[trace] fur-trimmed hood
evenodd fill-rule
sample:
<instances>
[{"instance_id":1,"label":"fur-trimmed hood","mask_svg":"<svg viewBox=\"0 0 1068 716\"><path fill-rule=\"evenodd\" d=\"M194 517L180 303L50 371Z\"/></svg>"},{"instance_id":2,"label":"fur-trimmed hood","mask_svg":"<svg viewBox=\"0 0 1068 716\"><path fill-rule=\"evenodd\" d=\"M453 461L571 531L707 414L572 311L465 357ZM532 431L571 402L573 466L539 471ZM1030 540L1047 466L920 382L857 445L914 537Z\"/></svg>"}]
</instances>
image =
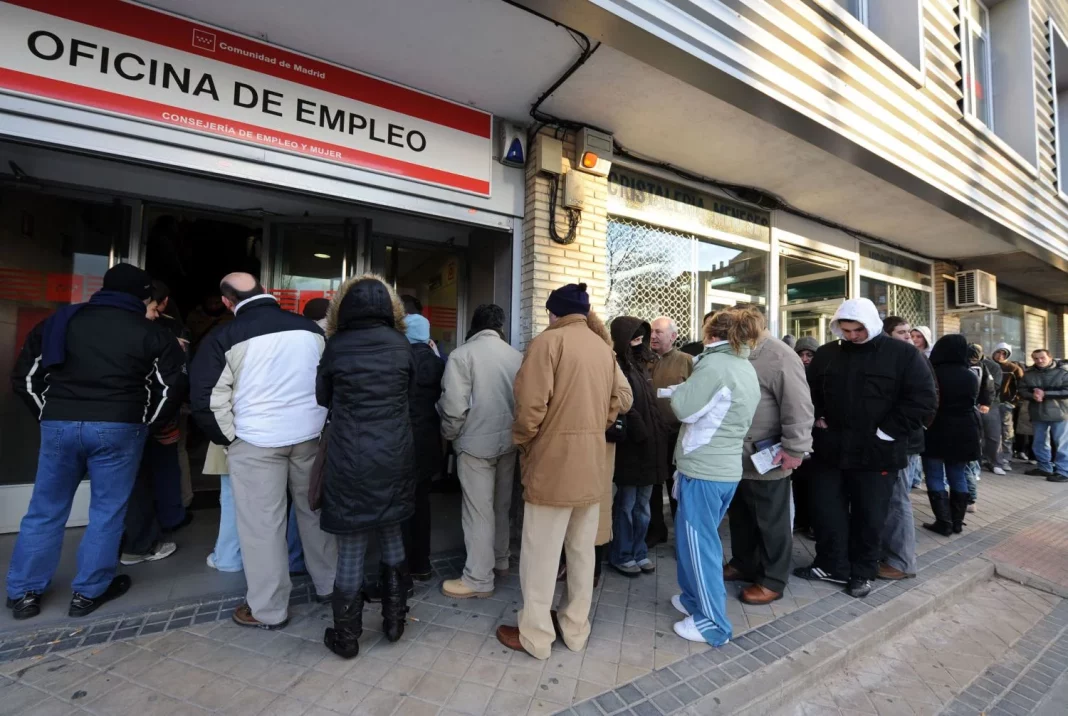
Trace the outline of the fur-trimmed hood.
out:
<instances>
[{"instance_id":1,"label":"fur-trimmed hood","mask_svg":"<svg viewBox=\"0 0 1068 716\"><path fill-rule=\"evenodd\" d=\"M368 319L372 320L377 319L385 321L402 334L406 331L405 313L402 302L394 290L382 276L372 273L367 273L347 279L337 291L330 304L327 314L325 332L328 338L336 334L345 323L352 320ZM369 284L362 285L359 290L359 295L349 295L359 283L377 281L385 292L381 294L377 288ZM387 298L390 306L386 306Z\"/></svg>"}]
</instances>

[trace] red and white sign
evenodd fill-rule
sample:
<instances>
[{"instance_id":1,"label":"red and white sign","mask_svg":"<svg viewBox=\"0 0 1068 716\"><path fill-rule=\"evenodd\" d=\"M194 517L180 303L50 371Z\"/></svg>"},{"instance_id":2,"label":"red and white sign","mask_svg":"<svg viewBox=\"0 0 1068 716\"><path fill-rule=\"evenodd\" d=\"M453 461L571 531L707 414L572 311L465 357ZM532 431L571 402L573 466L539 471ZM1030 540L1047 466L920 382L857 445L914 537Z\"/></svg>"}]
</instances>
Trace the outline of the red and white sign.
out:
<instances>
[{"instance_id":1,"label":"red and white sign","mask_svg":"<svg viewBox=\"0 0 1068 716\"><path fill-rule=\"evenodd\" d=\"M0 0L0 91L28 95L205 133L486 196L490 195L492 118L490 114L265 43L122 0Z\"/></svg>"}]
</instances>

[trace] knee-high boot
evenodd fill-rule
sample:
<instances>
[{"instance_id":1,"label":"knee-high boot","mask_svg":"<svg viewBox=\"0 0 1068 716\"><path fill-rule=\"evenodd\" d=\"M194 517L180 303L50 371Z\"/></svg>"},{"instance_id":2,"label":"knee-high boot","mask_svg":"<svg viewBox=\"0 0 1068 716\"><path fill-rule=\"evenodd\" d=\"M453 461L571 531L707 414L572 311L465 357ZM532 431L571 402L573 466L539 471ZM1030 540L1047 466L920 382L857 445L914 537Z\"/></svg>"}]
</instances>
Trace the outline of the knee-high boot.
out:
<instances>
[{"instance_id":1,"label":"knee-high boot","mask_svg":"<svg viewBox=\"0 0 1068 716\"><path fill-rule=\"evenodd\" d=\"M964 525L964 520L970 500L970 496L968 492L961 493L957 492L952 492L950 496L950 505L952 528L952 532L957 534L961 533Z\"/></svg>"},{"instance_id":2,"label":"knee-high boot","mask_svg":"<svg viewBox=\"0 0 1068 716\"><path fill-rule=\"evenodd\" d=\"M922 526L926 529L935 532L944 536L950 536L953 532L953 527L952 514L950 508L950 495L946 492L937 492L929 491L928 495L931 507L935 517L935 523L924 523Z\"/></svg>"},{"instance_id":3,"label":"knee-high boot","mask_svg":"<svg viewBox=\"0 0 1068 716\"><path fill-rule=\"evenodd\" d=\"M341 657L348 659L356 657L359 652L359 645L358 640L362 633L362 611L364 602L363 593L359 592L354 595L345 595L335 586L332 599L334 626L325 630L324 637L324 643L329 650Z\"/></svg>"},{"instance_id":4,"label":"knee-high boot","mask_svg":"<svg viewBox=\"0 0 1068 716\"><path fill-rule=\"evenodd\" d=\"M397 642L403 634L408 608L406 604L412 579L408 572L407 562L403 562L395 567L384 564L380 566L381 573L380 582L383 586L382 599L383 630L387 639L391 642Z\"/></svg>"}]
</instances>

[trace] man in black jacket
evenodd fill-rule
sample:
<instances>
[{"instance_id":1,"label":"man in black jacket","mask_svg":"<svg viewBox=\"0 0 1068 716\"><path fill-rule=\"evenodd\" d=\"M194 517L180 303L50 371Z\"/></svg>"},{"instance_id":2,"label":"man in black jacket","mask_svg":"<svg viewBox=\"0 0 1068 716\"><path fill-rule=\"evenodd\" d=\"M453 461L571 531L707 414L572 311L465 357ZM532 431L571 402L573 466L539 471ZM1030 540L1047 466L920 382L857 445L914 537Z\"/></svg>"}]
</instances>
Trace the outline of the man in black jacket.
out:
<instances>
[{"instance_id":1,"label":"man in black jacket","mask_svg":"<svg viewBox=\"0 0 1068 716\"><path fill-rule=\"evenodd\" d=\"M12 386L41 422L41 447L32 497L15 545L7 580L7 605L17 620L32 617L40 613L41 596L52 579L60 558L64 529L79 482L88 474L90 482L89 522L81 542L69 616L87 616L102 604L127 592L132 580L126 575L116 575L125 512L149 429L172 422L187 380L183 351L170 332L146 318L153 302L149 274L129 264L119 264L106 272L102 288L87 303L65 306L31 330L12 374Z\"/></svg>"},{"instance_id":2,"label":"man in black jacket","mask_svg":"<svg viewBox=\"0 0 1068 716\"><path fill-rule=\"evenodd\" d=\"M807 374L817 418L813 434L816 469L811 488L818 553L812 565L794 571L801 578L846 584L853 597L866 597L877 574L882 531L898 471L907 466L909 441L934 413L937 407L934 380L921 352L886 335L876 307L868 298L843 301L831 323L831 331L842 340L819 347Z\"/></svg>"}]
</instances>

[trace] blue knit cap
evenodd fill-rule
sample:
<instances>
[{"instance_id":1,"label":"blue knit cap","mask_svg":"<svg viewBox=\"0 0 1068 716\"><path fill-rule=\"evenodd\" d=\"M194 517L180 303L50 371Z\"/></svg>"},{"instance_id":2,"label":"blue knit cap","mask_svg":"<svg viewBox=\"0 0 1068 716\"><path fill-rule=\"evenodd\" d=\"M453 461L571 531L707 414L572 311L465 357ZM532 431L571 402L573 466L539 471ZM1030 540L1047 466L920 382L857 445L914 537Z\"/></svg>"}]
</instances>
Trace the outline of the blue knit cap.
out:
<instances>
[{"instance_id":1,"label":"blue knit cap","mask_svg":"<svg viewBox=\"0 0 1068 716\"><path fill-rule=\"evenodd\" d=\"M430 339L430 326L429 322L424 316L417 314L410 314L405 316L406 328L406 336L411 344L422 343L426 344Z\"/></svg>"},{"instance_id":2,"label":"blue knit cap","mask_svg":"<svg viewBox=\"0 0 1068 716\"><path fill-rule=\"evenodd\" d=\"M588 315L590 308L590 301L585 282L577 284L568 284L552 291L546 302L546 308L554 315L560 317L575 314Z\"/></svg>"}]
</instances>

